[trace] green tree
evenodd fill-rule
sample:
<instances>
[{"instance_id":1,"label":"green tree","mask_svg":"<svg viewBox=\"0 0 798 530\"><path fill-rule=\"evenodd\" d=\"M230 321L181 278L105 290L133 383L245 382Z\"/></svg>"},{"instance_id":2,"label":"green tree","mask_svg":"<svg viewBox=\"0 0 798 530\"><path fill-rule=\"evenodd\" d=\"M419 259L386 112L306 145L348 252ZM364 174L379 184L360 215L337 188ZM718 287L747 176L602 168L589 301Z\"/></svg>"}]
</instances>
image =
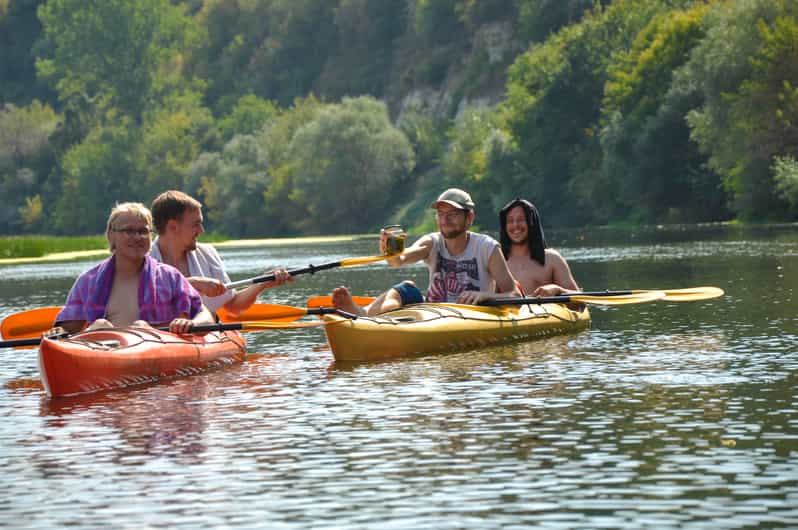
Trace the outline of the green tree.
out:
<instances>
[{"instance_id":1,"label":"green tree","mask_svg":"<svg viewBox=\"0 0 798 530\"><path fill-rule=\"evenodd\" d=\"M458 0L415 0L415 10L414 25L416 34L428 45L447 43L457 40L457 34L462 32L464 27L457 14Z\"/></svg>"},{"instance_id":2,"label":"green tree","mask_svg":"<svg viewBox=\"0 0 798 530\"><path fill-rule=\"evenodd\" d=\"M252 134L258 131L270 120L279 114L279 109L273 102L265 100L250 94L240 98L231 112L226 116L220 120L218 126L221 134L225 141L229 141L234 136L240 134Z\"/></svg>"},{"instance_id":3,"label":"green tree","mask_svg":"<svg viewBox=\"0 0 798 530\"><path fill-rule=\"evenodd\" d=\"M733 3L717 3L707 16L707 34L692 54L685 73L703 94L704 105L688 114L692 135L708 158L709 165L721 175L725 187L733 196L733 209L743 219L783 219L787 214L788 203L777 193L772 171L774 157L793 153L797 151L798 96L793 87L798 86L798 63L795 59L795 51L798 47L798 4L792 1L772 0L740 0Z\"/></svg>"},{"instance_id":4,"label":"green tree","mask_svg":"<svg viewBox=\"0 0 798 530\"><path fill-rule=\"evenodd\" d=\"M54 161L54 154L49 138L59 124L59 116L48 106L34 100L28 107L17 107L8 103L0 112L0 233L13 233L19 230L28 231L40 228L42 217L37 218L35 222L26 222L21 216L20 208L23 208L28 200L33 200L40 192L49 170Z\"/></svg>"},{"instance_id":5,"label":"green tree","mask_svg":"<svg viewBox=\"0 0 798 530\"><path fill-rule=\"evenodd\" d=\"M130 148L138 143L138 130L131 126L131 119L124 117L116 118L110 117L108 125L95 127L82 142L71 147L64 155L61 166L62 174L57 176L62 183L59 196L54 209L52 225L57 233L75 235L95 234L103 232L109 210L115 203L137 199L146 200L133 192L131 185L138 178L135 163L135 155Z\"/></svg>"},{"instance_id":6,"label":"green tree","mask_svg":"<svg viewBox=\"0 0 798 530\"><path fill-rule=\"evenodd\" d=\"M340 104L330 105L319 111L314 120L301 127L291 141L290 150L295 170L292 200L307 207L307 217L302 224L306 231L326 233L337 232L360 232L365 228L364 223L383 218L386 211L397 206L392 192L397 183L408 178L414 164L412 149L406 137L391 124L385 105L369 97L345 98Z\"/></svg>"},{"instance_id":7,"label":"green tree","mask_svg":"<svg viewBox=\"0 0 798 530\"><path fill-rule=\"evenodd\" d=\"M54 103L54 94L43 84L36 81L35 54L43 32L37 14L38 7L45 0L1 0L0 5L0 81L0 105L4 102L24 106L34 100L39 100L50 104Z\"/></svg>"},{"instance_id":8,"label":"green tree","mask_svg":"<svg viewBox=\"0 0 798 530\"><path fill-rule=\"evenodd\" d=\"M259 141L265 150L270 172L271 181L262 196L264 201L262 223L267 229L266 233L299 234L306 223L307 209L305 204L294 200L295 178L298 167L298 161L292 150L293 139L299 130L314 121L325 106L312 96L304 99L300 98L295 100L293 106L277 118L268 122L259 136Z\"/></svg>"},{"instance_id":9,"label":"green tree","mask_svg":"<svg viewBox=\"0 0 798 530\"><path fill-rule=\"evenodd\" d=\"M459 20L467 27L473 29L497 20L513 20L517 18L517 0L458 0L454 8Z\"/></svg>"},{"instance_id":10,"label":"green tree","mask_svg":"<svg viewBox=\"0 0 798 530\"><path fill-rule=\"evenodd\" d=\"M27 197L24 204L20 206L18 210L21 221L21 225L26 232L35 232L40 229L44 220L44 210L41 195L37 194L31 197Z\"/></svg>"},{"instance_id":11,"label":"green tree","mask_svg":"<svg viewBox=\"0 0 798 530\"><path fill-rule=\"evenodd\" d=\"M427 171L438 165L446 144L446 130L448 126L447 121L436 117L428 112L425 112L419 108L415 107L406 110L399 118L397 126L405 135L412 145L416 162L416 172L423 172Z\"/></svg>"},{"instance_id":12,"label":"green tree","mask_svg":"<svg viewBox=\"0 0 798 530\"><path fill-rule=\"evenodd\" d=\"M312 91L329 55L337 49L334 11L338 2L319 2L315 0L256 0L249 2L234 0L211 0L203 9L198 19L209 35L209 39L192 64L195 72L209 79L208 101L219 113L228 114L237 100L249 93L288 107L295 97L303 97Z\"/></svg>"},{"instance_id":13,"label":"green tree","mask_svg":"<svg viewBox=\"0 0 798 530\"><path fill-rule=\"evenodd\" d=\"M293 235L298 233L298 225L306 216L306 208L290 199L294 187L294 170L297 162L290 151L290 144L297 131L315 118L322 106L316 98L297 99L293 106L269 117L254 134L240 134L233 137L219 152L206 150L189 167L186 189L196 189L206 206L209 228L233 236L260 236Z\"/></svg>"},{"instance_id":14,"label":"green tree","mask_svg":"<svg viewBox=\"0 0 798 530\"><path fill-rule=\"evenodd\" d=\"M597 0L514 0L519 14L519 25L521 29L521 34L525 41L536 42L541 42L564 27L579 22L585 14L591 10L596 4ZM605 5L609 4L611 0L603 0L600 4Z\"/></svg>"},{"instance_id":15,"label":"green tree","mask_svg":"<svg viewBox=\"0 0 798 530\"><path fill-rule=\"evenodd\" d=\"M267 23L272 17L270 11L271 2L264 0L245 2L237 0L207 0L195 18L208 37L190 60L191 72L208 81L206 97L209 104L219 116L229 114L240 98L248 94L264 95L264 91L253 83L252 60L253 56L269 34L271 26Z\"/></svg>"},{"instance_id":16,"label":"green tree","mask_svg":"<svg viewBox=\"0 0 798 530\"><path fill-rule=\"evenodd\" d=\"M609 67L609 79L606 85L602 111L601 143L603 150L603 179L582 182L581 189L592 191L591 183L601 182L618 199L610 204L615 208L607 213L606 219L617 218L649 223L665 221L681 222L720 219L724 217L725 194L721 193L719 176L705 168L705 159L690 139L685 114L701 105L700 94L683 78L674 83L673 73L686 63L692 50L704 35L703 19L708 9L707 5L699 4L687 10L675 10L656 16L638 35L631 49L616 55Z\"/></svg>"},{"instance_id":17,"label":"green tree","mask_svg":"<svg viewBox=\"0 0 798 530\"><path fill-rule=\"evenodd\" d=\"M182 54L197 42L198 34L192 19L184 15L179 7L167 0L50 0L38 9L46 36L52 47L52 56L36 61L39 75L53 84L61 100L66 102L74 98L85 98L101 110L118 108L139 122L145 109L155 106L182 81L181 74Z\"/></svg>"},{"instance_id":18,"label":"green tree","mask_svg":"<svg viewBox=\"0 0 798 530\"><path fill-rule=\"evenodd\" d=\"M206 138L215 133L215 124L209 110L200 105L200 94L189 92L184 94L173 94L163 106L145 115L143 123L135 140L136 144L130 148L135 152L134 160L136 171L134 179L130 186L135 195L146 202L165 189L184 189L192 194L198 190L188 188L186 178L190 166L202 150Z\"/></svg>"},{"instance_id":19,"label":"green tree","mask_svg":"<svg viewBox=\"0 0 798 530\"><path fill-rule=\"evenodd\" d=\"M630 48L637 33L658 13L666 9L658 2L639 3L632 0L618 0L606 9L593 11L578 24L566 27L542 44L534 45L517 59L509 71L507 98L503 107L503 114L518 148L517 168L526 175L518 193L532 199L552 223L579 224L611 215L612 208L607 206L615 201L614 193L604 182L600 171L602 154L598 133L603 88L608 78L608 66L613 55ZM586 189L584 182L590 182L591 186Z\"/></svg>"},{"instance_id":20,"label":"green tree","mask_svg":"<svg viewBox=\"0 0 798 530\"><path fill-rule=\"evenodd\" d=\"M502 183L506 176L492 173L497 168L493 164L496 160L495 149L509 141L507 133L500 128L500 117L492 108L470 108L460 114L449 133L449 141L442 159L442 169L445 179L437 187L450 186L467 189L477 205L477 217L486 220L493 219L502 199L502 191L505 187ZM494 222L486 221L492 226Z\"/></svg>"},{"instance_id":21,"label":"green tree","mask_svg":"<svg viewBox=\"0 0 798 530\"><path fill-rule=\"evenodd\" d=\"M204 199L211 228L232 236L256 237L266 235L277 235L263 224L263 194L271 181L265 158L265 151L257 138L251 135L237 135L227 143L221 153L204 153L191 165L190 178L197 179L202 183L199 189L199 195Z\"/></svg>"},{"instance_id":22,"label":"green tree","mask_svg":"<svg viewBox=\"0 0 798 530\"><path fill-rule=\"evenodd\" d=\"M253 86L257 88L254 93L268 99L273 99L284 105L290 104L295 97L305 96L313 90L314 83L323 69L330 51L337 48L334 10L336 2L319 2L315 0L272 0L266 22L269 28L269 33L252 56L251 69Z\"/></svg>"},{"instance_id":23,"label":"green tree","mask_svg":"<svg viewBox=\"0 0 798 530\"><path fill-rule=\"evenodd\" d=\"M798 215L798 162L793 156L775 157L773 167L774 179L776 182L776 190L780 197L789 203L794 215Z\"/></svg>"},{"instance_id":24,"label":"green tree","mask_svg":"<svg viewBox=\"0 0 798 530\"><path fill-rule=\"evenodd\" d=\"M376 0L338 0L338 6L334 10L336 34L335 40L315 85L320 96L330 99L367 94L379 97L384 94L394 66L395 42L408 30L408 9L405 1L387 2Z\"/></svg>"}]
</instances>

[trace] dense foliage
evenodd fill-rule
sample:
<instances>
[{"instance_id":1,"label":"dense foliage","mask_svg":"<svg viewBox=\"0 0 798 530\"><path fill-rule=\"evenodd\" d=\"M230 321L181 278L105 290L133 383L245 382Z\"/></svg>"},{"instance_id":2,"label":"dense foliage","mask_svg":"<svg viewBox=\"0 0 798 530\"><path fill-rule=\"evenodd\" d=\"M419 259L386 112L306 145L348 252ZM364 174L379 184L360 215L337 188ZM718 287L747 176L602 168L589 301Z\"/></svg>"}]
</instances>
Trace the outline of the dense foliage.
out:
<instances>
[{"instance_id":1,"label":"dense foliage","mask_svg":"<svg viewBox=\"0 0 798 530\"><path fill-rule=\"evenodd\" d=\"M495 228L497 208L512 197L525 196L538 204L547 224L644 223L729 220L797 220L798 211L798 4L793 0L402 0L0 0L0 234L44 233L85 234L101 232L109 207L118 200L148 201L165 188L181 188L204 201L209 228L235 237L367 231L391 221L429 228L428 202L445 186L459 186L471 191L478 205L478 223Z\"/></svg>"}]
</instances>

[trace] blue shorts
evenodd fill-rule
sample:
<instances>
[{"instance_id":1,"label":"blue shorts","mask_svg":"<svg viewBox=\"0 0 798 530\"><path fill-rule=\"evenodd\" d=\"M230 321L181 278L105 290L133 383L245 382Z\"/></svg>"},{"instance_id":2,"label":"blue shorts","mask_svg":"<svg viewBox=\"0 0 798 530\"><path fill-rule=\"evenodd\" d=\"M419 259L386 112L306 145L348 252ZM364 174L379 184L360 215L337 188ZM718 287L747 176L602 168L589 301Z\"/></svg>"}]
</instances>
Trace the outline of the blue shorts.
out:
<instances>
[{"instance_id":1,"label":"blue shorts","mask_svg":"<svg viewBox=\"0 0 798 530\"><path fill-rule=\"evenodd\" d=\"M393 286L392 289L396 290L399 293L403 306L406 305L425 302L423 296L420 290L413 284L407 281L405 281Z\"/></svg>"}]
</instances>

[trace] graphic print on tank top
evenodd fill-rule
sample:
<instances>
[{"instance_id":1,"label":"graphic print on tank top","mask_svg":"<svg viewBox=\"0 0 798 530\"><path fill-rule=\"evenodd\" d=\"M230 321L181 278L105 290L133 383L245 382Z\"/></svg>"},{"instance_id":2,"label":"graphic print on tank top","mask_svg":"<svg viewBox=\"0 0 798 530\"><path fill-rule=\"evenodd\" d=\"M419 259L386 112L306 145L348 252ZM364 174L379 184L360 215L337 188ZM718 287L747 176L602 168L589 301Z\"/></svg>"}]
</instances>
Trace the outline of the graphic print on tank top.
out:
<instances>
[{"instance_id":1,"label":"graphic print on tank top","mask_svg":"<svg viewBox=\"0 0 798 530\"><path fill-rule=\"evenodd\" d=\"M479 291L480 280L479 269L476 258L461 260L450 260L439 255L437 259L436 270L432 277L427 293L427 300L431 302L455 302L462 291Z\"/></svg>"}]
</instances>

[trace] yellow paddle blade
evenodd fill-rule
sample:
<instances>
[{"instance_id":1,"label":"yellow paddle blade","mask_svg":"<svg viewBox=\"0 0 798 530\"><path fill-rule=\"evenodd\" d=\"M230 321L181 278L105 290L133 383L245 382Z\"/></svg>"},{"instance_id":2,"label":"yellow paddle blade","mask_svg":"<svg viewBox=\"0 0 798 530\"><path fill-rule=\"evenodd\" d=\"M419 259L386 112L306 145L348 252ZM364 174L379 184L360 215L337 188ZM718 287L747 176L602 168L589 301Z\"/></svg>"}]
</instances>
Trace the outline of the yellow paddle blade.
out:
<instances>
[{"instance_id":1,"label":"yellow paddle blade","mask_svg":"<svg viewBox=\"0 0 798 530\"><path fill-rule=\"evenodd\" d=\"M52 328L56 317L60 311L62 307L46 307L37 309L25 311L13 314L5 318L0 325L0 332L4 339L19 339L39 337L45 332Z\"/></svg>"},{"instance_id":2,"label":"yellow paddle blade","mask_svg":"<svg viewBox=\"0 0 798 530\"><path fill-rule=\"evenodd\" d=\"M289 322L303 317L307 315L307 309L292 306L276 304L254 304L243 312L237 315L233 315L222 307L216 311L221 321L226 322L261 321L265 320Z\"/></svg>"},{"instance_id":3,"label":"yellow paddle blade","mask_svg":"<svg viewBox=\"0 0 798 530\"><path fill-rule=\"evenodd\" d=\"M607 296L577 295L568 295L570 299L570 303L577 303L612 306L621 305L626 305L649 302L664 299L666 295L663 291L645 291L641 292L636 292L627 295Z\"/></svg>"},{"instance_id":4,"label":"yellow paddle blade","mask_svg":"<svg viewBox=\"0 0 798 530\"><path fill-rule=\"evenodd\" d=\"M666 290L662 290L665 294L664 301L681 302L706 300L723 296L726 293L720 288L708 286L710 287L697 287L681 289ZM636 293L640 291L633 291Z\"/></svg>"},{"instance_id":5,"label":"yellow paddle blade","mask_svg":"<svg viewBox=\"0 0 798 530\"><path fill-rule=\"evenodd\" d=\"M366 257L352 258L344 259L339 262L341 267L346 267L351 266L362 265L376 262L384 260L390 258L399 256L403 253L398 253L394 254L389 254L377 256Z\"/></svg>"},{"instance_id":6,"label":"yellow paddle blade","mask_svg":"<svg viewBox=\"0 0 798 530\"><path fill-rule=\"evenodd\" d=\"M488 300L482 303L487 306L504 306L557 303L564 304L585 304L606 305L610 306L643 303L662 299L665 297L665 293L661 291L644 291L639 293L623 294L625 295L613 294L602 295L594 294L577 294L559 295L547 297L537 297L501 298L497 300Z\"/></svg>"},{"instance_id":7,"label":"yellow paddle blade","mask_svg":"<svg viewBox=\"0 0 798 530\"><path fill-rule=\"evenodd\" d=\"M364 257L344 259L340 261L340 266L343 267L362 265L376 262L384 260L390 256L384 255L380 256Z\"/></svg>"},{"instance_id":8,"label":"yellow paddle blade","mask_svg":"<svg viewBox=\"0 0 798 530\"><path fill-rule=\"evenodd\" d=\"M663 299L666 293L658 291L647 291L642 293L636 293L625 295L563 295L535 298L530 297L520 298L501 298L500 300L486 301L480 306L456 304L433 304L456 308L466 308L491 313L497 310L504 310L522 305L547 304L557 303L562 304L572 303L577 304L585 304L606 305L610 306L643 303Z\"/></svg>"},{"instance_id":9,"label":"yellow paddle blade","mask_svg":"<svg viewBox=\"0 0 798 530\"><path fill-rule=\"evenodd\" d=\"M332 298L329 294L325 296L317 296L309 298L306 303L308 308L327 307L333 307ZM375 299L374 297L360 296L352 296L354 303L360 306L364 306L372 303Z\"/></svg>"}]
</instances>

